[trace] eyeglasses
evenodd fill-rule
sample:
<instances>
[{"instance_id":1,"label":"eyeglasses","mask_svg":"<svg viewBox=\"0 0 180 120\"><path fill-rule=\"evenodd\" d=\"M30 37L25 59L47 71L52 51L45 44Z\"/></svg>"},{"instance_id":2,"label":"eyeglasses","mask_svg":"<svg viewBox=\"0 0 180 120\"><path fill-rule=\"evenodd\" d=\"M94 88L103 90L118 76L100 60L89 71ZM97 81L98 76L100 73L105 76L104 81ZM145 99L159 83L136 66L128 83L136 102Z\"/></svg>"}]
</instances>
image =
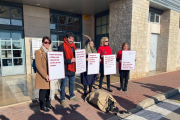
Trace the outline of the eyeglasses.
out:
<instances>
[{"instance_id":1,"label":"eyeglasses","mask_svg":"<svg viewBox=\"0 0 180 120\"><path fill-rule=\"evenodd\" d=\"M46 44L52 44L49 42L43 42Z\"/></svg>"},{"instance_id":2,"label":"eyeglasses","mask_svg":"<svg viewBox=\"0 0 180 120\"><path fill-rule=\"evenodd\" d=\"M110 41L106 41L104 42L108 42Z\"/></svg>"}]
</instances>

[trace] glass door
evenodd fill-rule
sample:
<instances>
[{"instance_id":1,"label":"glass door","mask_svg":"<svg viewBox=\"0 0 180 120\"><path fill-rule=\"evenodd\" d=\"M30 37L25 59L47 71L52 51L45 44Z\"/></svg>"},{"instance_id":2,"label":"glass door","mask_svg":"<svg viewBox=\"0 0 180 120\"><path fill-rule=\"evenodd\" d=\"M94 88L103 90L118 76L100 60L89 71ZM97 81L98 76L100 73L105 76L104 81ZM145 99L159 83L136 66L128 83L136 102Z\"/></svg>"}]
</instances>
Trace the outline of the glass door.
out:
<instances>
[{"instance_id":1,"label":"glass door","mask_svg":"<svg viewBox=\"0 0 180 120\"><path fill-rule=\"evenodd\" d=\"M20 74L24 74L26 73L25 62L25 56L24 45L23 32L17 31L0 31L0 49L1 53L0 54L1 68L2 76L16 75Z\"/></svg>"}]
</instances>

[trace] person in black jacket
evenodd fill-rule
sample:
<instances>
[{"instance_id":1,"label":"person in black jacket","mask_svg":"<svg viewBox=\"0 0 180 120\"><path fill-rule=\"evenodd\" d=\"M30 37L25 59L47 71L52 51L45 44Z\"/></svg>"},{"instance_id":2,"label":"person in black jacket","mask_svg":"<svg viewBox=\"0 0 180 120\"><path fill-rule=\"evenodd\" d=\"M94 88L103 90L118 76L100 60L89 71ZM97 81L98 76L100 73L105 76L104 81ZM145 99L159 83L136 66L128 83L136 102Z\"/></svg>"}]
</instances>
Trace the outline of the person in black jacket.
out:
<instances>
[{"instance_id":1,"label":"person in black jacket","mask_svg":"<svg viewBox=\"0 0 180 120\"><path fill-rule=\"evenodd\" d=\"M64 43L62 44L58 47L58 51L62 51L64 54L65 73L65 78L61 80L61 84L60 89L61 89L60 93L61 103L64 108L66 108L67 107L65 101L65 87L67 83L68 78L69 80L69 88L70 100L73 101L79 101L79 99L75 97L74 91L75 77L75 61L76 63L75 54L75 50L77 49L74 43L73 44L74 38L74 34L70 32L66 34L66 38L64 38Z\"/></svg>"}]
</instances>

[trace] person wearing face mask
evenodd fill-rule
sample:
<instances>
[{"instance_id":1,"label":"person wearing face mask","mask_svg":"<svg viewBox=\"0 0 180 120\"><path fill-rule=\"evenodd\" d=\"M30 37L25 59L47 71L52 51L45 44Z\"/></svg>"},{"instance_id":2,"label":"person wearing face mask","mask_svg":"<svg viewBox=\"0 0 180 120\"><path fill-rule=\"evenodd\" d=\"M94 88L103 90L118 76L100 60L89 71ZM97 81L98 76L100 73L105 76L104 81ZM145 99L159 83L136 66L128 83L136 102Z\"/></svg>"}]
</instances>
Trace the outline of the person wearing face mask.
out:
<instances>
[{"instance_id":1,"label":"person wearing face mask","mask_svg":"<svg viewBox=\"0 0 180 120\"><path fill-rule=\"evenodd\" d=\"M103 37L101 40L100 47L98 48L98 52L96 53L100 53L101 62L100 65L100 72L101 74L99 84L99 89L102 89L102 84L104 77L104 71L103 56L106 55L111 55L111 49L109 45L109 41L107 37ZM109 92L113 92L110 88L110 75L106 75L107 81L107 88Z\"/></svg>"},{"instance_id":2,"label":"person wearing face mask","mask_svg":"<svg viewBox=\"0 0 180 120\"><path fill-rule=\"evenodd\" d=\"M65 78L61 80L60 93L61 104L65 109L67 106L65 102L65 89L67 82L68 78L69 80L69 88L70 100L73 101L79 101L79 99L75 97L74 91L75 77L75 64L76 60L75 55L75 50L77 50L77 49L74 43L74 37L75 37L73 33L70 32L66 33L66 38L64 38L64 43L62 44L58 47L58 51L62 51L64 54L65 73ZM60 69L62 69L61 67Z\"/></svg>"},{"instance_id":3,"label":"person wearing face mask","mask_svg":"<svg viewBox=\"0 0 180 120\"><path fill-rule=\"evenodd\" d=\"M81 84L83 84L84 88L84 95L85 97L88 93L92 92L92 86L95 82L95 76L97 75L87 75L87 71L83 73L81 73ZM88 54L91 53L97 53L96 48L94 46L94 40L90 38L89 38L86 42L85 45L84 49L86 50L86 62L87 60L86 65L87 67L86 68L87 70L88 64ZM87 92L87 87L89 84L89 92ZM90 41L89 39L90 39L92 40Z\"/></svg>"},{"instance_id":4,"label":"person wearing face mask","mask_svg":"<svg viewBox=\"0 0 180 120\"><path fill-rule=\"evenodd\" d=\"M127 91L127 88L129 76L129 70L121 70L122 56L122 51L125 50L127 51L129 47L129 44L126 42L124 42L122 46L122 50L120 50L117 54L117 56L116 61L119 62L119 67L120 81L120 86L119 90L122 91L120 90ZM125 82L123 82L123 80L125 77Z\"/></svg>"},{"instance_id":5,"label":"person wearing face mask","mask_svg":"<svg viewBox=\"0 0 180 120\"><path fill-rule=\"evenodd\" d=\"M51 39L49 37L45 36L42 40L42 44L43 44L41 48L35 52L35 64L37 69L36 74L35 84L35 88L40 89L39 91L39 95L40 109L46 112L49 112L49 109L53 109L53 107L50 103L50 83L48 73L48 69L47 52L52 50L50 49Z\"/></svg>"}]
</instances>

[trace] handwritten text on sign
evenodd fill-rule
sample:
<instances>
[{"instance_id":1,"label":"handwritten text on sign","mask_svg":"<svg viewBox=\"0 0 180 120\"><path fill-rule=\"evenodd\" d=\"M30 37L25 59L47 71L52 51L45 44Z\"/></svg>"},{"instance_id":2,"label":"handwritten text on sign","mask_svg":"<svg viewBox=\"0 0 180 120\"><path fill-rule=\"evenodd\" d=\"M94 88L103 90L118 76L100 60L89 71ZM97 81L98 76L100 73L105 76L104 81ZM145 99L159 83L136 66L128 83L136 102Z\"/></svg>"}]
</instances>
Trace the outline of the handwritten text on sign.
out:
<instances>
[{"instance_id":1,"label":"handwritten text on sign","mask_svg":"<svg viewBox=\"0 0 180 120\"><path fill-rule=\"evenodd\" d=\"M107 75L116 74L116 55L104 55L104 75Z\"/></svg>"},{"instance_id":2,"label":"handwritten text on sign","mask_svg":"<svg viewBox=\"0 0 180 120\"><path fill-rule=\"evenodd\" d=\"M48 52L48 66L49 76L49 80L53 80L65 78L64 63L63 52Z\"/></svg>"},{"instance_id":3,"label":"handwritten text on sign","mask_svg":"<svg viewBox=\"0 0 180 120\"><path fill-rule=\"evenodd\" d=\"M135 68L135 63L136 55L136 51L122 51L122 61L121 70L134 70Z\"/></svg>"},{"instance_id":4,"label":"handwritten text on sign","mask_svg":"<svg viewBox=\"0 0 180 120\"><path fill-rule=\"evenodd\" d=\"M79 74L83 72L86 72L86 53L85 49L80 49L82 50L75 50L76 62L76 74Z\"/></svg>"},{"instance_id":5,"label":"handwritten text on sign","mask_svg":"<svg viewBox=\"0 0 180 120\"><path fill-rule=\"evenodd\" d=\"M88 75L95 74L99 74L99 70L100 60L100 54L98 53L89 53L88 56Z\"/></svg>"}]
</instances>

